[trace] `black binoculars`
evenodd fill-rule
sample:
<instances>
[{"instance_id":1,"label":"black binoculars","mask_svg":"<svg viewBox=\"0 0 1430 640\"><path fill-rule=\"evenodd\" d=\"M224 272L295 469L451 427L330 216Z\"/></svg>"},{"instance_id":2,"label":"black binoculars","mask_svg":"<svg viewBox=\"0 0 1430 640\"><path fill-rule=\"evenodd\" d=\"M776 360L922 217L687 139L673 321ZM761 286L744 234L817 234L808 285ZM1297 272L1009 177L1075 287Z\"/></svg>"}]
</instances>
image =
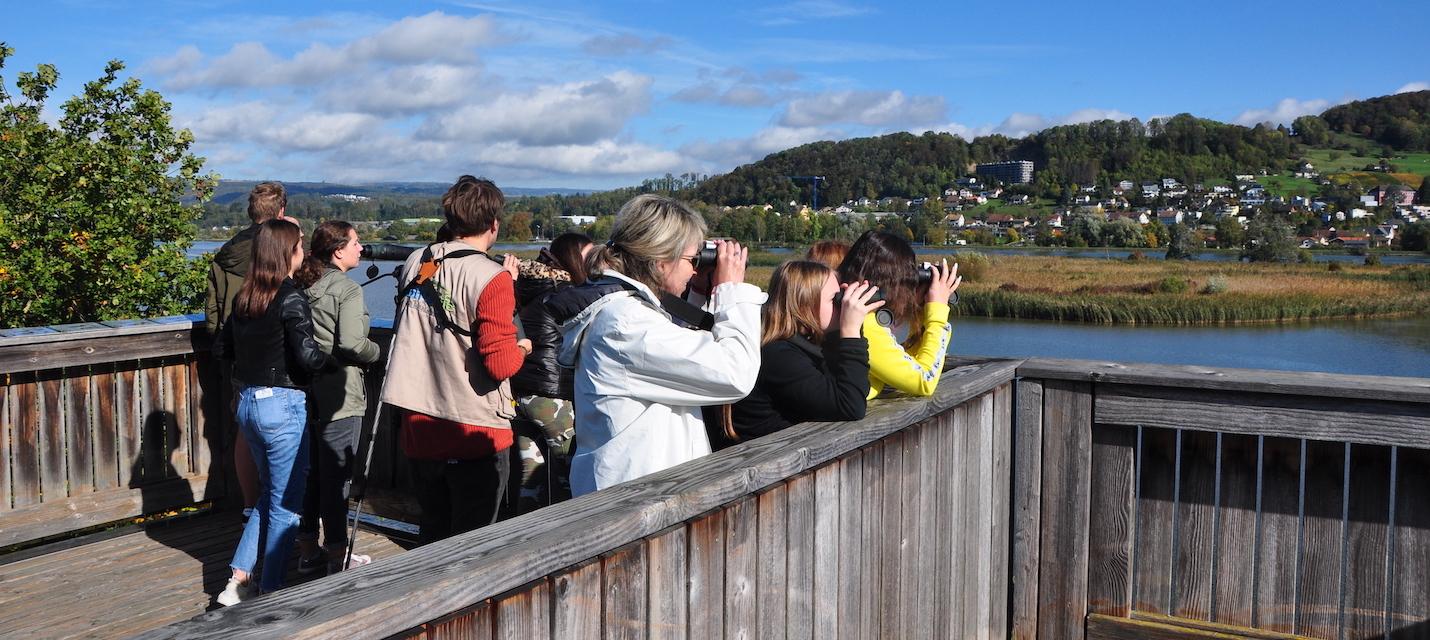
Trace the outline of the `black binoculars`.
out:
<instances>
[{"instance_id":1,"label":"black binoculars","mask_svg":"<svg viewBox=\"0 0 1430 640\"><path fill-rule=\"evenodd\" d=\"M712 240L705 240L695 257L693 264L696 271L703 271L712 270L718 262L718 255L716 243Z\"/></svg>"}]
</instances>

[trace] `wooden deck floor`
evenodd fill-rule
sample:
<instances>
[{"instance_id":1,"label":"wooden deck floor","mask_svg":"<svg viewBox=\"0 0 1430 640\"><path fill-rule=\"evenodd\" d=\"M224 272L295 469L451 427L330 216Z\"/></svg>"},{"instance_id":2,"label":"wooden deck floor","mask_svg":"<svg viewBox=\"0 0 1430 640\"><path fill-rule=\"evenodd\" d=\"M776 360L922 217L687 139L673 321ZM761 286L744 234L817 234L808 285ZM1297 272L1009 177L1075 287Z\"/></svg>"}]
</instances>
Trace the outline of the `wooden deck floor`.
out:
<instances>
[{"instance_id":1,"label":"wooden deck floor","mask_svg":"<svg viewBox=\"0 0 1430 640\"><path fill-rule=\"evenodd\" d=\"M125 637L194 616L216 606L212 603L229 576L228 565L242 530L238 514L226 513L201 516L0 565L0 638L112 638ZM387 537L364 531L359 533L359 552L372 555L377 564L403 550ZM298 583L295 553L291 559L287 585Z\"/></svg>"}]
</instances>

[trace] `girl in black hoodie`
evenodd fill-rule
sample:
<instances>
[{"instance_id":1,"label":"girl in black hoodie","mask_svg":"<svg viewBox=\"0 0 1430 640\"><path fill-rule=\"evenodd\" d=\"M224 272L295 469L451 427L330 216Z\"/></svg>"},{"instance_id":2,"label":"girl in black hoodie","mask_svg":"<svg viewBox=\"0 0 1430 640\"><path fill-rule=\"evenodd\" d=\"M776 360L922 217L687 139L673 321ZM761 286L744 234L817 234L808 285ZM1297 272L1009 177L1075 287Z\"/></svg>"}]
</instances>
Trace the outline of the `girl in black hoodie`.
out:
<instances>
[{"instance_id":1,"label":"girl in black hoodie","mask_svg":"<svg viewBox=\"0 0 1430 640\"><path fill-rule=\"evenodd\" d=\"M864 316L883 305L883 301L871 301L878 289L865 281L841 286L828 266L810 261L789 261L778 267L771 278L768 300L762 310L762 338L761 367L754 391L733 406L731 413L733 431L710 434L717 447L772 433L803 421L855 421L864 417L869 386L868 345L860 333Z\"/></svg>"}]
</instances>

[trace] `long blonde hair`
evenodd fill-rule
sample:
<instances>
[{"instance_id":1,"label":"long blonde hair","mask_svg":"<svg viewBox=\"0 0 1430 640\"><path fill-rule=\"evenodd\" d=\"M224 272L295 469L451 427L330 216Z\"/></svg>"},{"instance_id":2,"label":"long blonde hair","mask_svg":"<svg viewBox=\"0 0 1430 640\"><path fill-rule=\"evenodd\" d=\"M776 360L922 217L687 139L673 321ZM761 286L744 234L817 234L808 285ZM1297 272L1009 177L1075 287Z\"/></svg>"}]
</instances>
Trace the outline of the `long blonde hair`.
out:
<instances>
[{"instance_id":1,"label":"long blonde hair","mask_svg":"<svg viewBox=\"0 0 1430 640\"><path fill-rule=\"evenodd\" d=\"M819 318L821 302L820 297L826 281L833 271L829 266L818 262L803 260L791 260L783 263L775 270L771 278L767 300L761 310L762 328L761 344L765 345L797 335L816 340L824 332Z\"/></svg>"},{"instance_id":2,"label":"long blonde hair","mask_svg":"<svg viewBox=\"0 0 1430 640\"><path fill-rule=\"evenodd\" d=\"M689 244L703 242L707 229L704 219L686 204L676 199L644 193L631 199L618 212L609 242L594 249L587 258L586 266L591 278L598 277L608 268L645 285L658 295L662 290L662 276L658 267L660 262L679 259Z\"/></svg>"}]
</instances>

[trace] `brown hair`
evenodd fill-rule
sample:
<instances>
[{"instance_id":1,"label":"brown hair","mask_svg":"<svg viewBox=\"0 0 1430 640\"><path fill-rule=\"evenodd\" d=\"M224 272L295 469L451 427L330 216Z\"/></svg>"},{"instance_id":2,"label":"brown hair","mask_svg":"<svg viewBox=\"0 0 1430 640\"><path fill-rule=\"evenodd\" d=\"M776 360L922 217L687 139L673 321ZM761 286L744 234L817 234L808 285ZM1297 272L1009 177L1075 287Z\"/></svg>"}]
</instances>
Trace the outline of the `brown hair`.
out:
<instances>
[{"instance_id":1,"label":"brown hair","mask_svg":"<svg viewBox=\"0 0 1430 640\"><path fill-rule=\"evenodd\" d=\"M286 208L286 191L282 183L269 181L257 184L249 194L247 211L252 223L261 224L278 217Z\"/></svg>"},{"instance_id":2,"label":"brown hair","mask_svg":"<svg viewBox=\"0 0 1430 640\"><path fill-rule=\"evenodd\" d=\"M887 308L893 315L895 322L908 327L909 333L904 343L905 347L917 344L922 335L922 320L919 296L921 288L918 282L914 251L906 240L888 233L872 230L864 233L856 240L838 270L839 280L845 284L867 280L883 293Z\"/></svg>"},{"instance_id":3,"label":"brown hair","mask_svg":"<svg viewBox=\"0 0 1430 640\"><path fill-rule=\"evenodd\" d=\"M643 193L628 201L619 211L608 243L592 251L585 261L588 277L599 276L608 268L645 285L658 295L662 290L662 278L658 266L660 262L679 259L687 246L704 240L707 228L704 219L686 204L673 198Z\"/></svg>"},{"instance_id":4,"label":"brown hair","mask_svg":"<svg viewBox=\"0 0 1430 640\"><path fill-rule=\"evenodd\" d=\"M346 246L349 241L349 233L355 230L350 223L339 220L327 220L319 224L314 230L307 254L302 265L293 277L300 288L309 288L322 277L331 263L335 252Z\"/></svg>"},{"instance_id":5,"label":"brown hair","mask_svg":"<svg viewBox=\"0 0 1430 640\"><path fill-rule=\"evenodd\" d=\"M249 319L258 318L266 312L283 281L288 277L293 252L301 247L301 231L297 225L287 220L275 219L263 222L252 244L252 263L235 300L235 315Z\"/></svg>"},{"instance_id":6,"label":"brown hair","mask_svg":"<svg viewBox=\"0 0 1430 640\"><path fill-rule=\"evenodd\" d=\"M761 339L762 346L797 335L816 340L824 332L819 320L820 296L827 278L834 270L819 262L797 260L783 262L771 276L767 300L761 311L762 334Z\"/></svg>"},{"instance_id":7,"label":"brown hair","mask_svg":"<svg viewBox=\"0 0 1430 640\"><path fill-rule=\"evenodd\" d=\"M584 234L573 232L567 232L559 235L552 240L549 249L557 264L551 266L565 270L570 274L572 284L577 285L582 284L588 279L584 256L582 256L582 250L592 244L592 240Z\"/></svg>"},{"instance_id":8,"label":"brown hair","mask_svg":"<svg viewBox=\"0 0 1430 640\"><path fill-rule=\"evenodd\" d=\"M488 231L495 225L505 204L503 192L490 180L463 174L457 181L443 196L442 204L448 230L457 238L479 235Z\"/></svg>"},{"instance_id":9,"label":"brown hair","mask_svg":"<svg viewBox=\"0 0 1430 640\"><path fill-rule=\"evenodd\" d=\"M805 256L806 260L822 263L833 269L837 270L850 250L850 245L846 242L838 240L825 240L817 242L809 247Z\"/></svg>"}]
</instances>

